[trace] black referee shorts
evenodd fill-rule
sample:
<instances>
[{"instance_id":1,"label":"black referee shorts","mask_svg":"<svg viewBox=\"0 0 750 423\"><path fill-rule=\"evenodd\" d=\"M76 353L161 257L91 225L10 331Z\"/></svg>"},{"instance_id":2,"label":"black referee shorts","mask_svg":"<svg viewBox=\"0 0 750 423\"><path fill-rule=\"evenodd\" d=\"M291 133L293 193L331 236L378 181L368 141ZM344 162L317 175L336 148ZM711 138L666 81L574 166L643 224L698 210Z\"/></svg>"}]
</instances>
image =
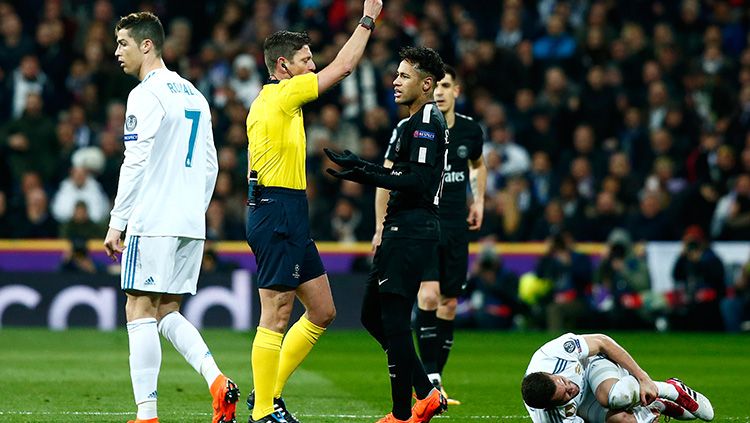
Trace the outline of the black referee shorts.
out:
<instances>
[{"instance_id":1,"label":"black referee shorts","mask_svg":"<svg viewBox=\"0 0 750 423\"><path fill-rule=\"evenodd\" d=\"M402 238L383 238L381 244L376 250L373 261L373 267L368 279L368 283L372 288L376 285L379 293L390 293L400 295L410 299L416 298L425 268L426 264L433 253L437 240Z\"/></svg>"},{"instance_id":2,"label":"black referee shorts","mask_svg":"<svg viewBox=\"0 0 750 423\"><path fill-rule=\"evenodd\" d=\"M441 226L441 240L433 249L425 268L422 281L439 281L441 295L453 298L460 296L466 283L466 276L468 268L468 236L466 227L457 227Z\"/></svg>"}]
</instances>

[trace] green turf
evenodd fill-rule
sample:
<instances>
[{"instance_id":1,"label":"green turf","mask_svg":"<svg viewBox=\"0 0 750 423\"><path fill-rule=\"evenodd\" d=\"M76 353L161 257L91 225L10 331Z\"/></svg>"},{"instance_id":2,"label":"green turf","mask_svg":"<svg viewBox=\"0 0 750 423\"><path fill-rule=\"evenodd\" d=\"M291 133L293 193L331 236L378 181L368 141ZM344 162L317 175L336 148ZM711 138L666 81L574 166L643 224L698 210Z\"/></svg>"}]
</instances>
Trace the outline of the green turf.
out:
<instances>
[{"instance_id":1,"label":"green turf","mask_svg":"<svg viewBox=\"0 0 750 423\"><path fill-rule=\"evenodd\" d=\"M134 409L128 371L127 338L124 329L113 333L79 330L52 333L44 329L0 329L0 422L124 422L133 417ZM326 334L305 363L292 378L285 391L286 402L304 423L373 422L389 410L389 392L384 355L365 332L333 331ZM682 334L620 333L612 334L655 379L678 376L710 397L716 410L716 421L750 422L750 406L748 401L750 365L750 340L747 336L719 334ZM542 333L460 332L443 379L451 395L465 402L435 421L452 422L528 422L518 391L520 379L532 352L551 336ZM159 388L160 422L210 422L210 399L204 382L168 344L165 344ZM250 334L208 329L204 334L221 368L239 383L244 397L250 388ZM238 422L247 422L248 410L239 406Z\"/></svg>"}]
</instances>

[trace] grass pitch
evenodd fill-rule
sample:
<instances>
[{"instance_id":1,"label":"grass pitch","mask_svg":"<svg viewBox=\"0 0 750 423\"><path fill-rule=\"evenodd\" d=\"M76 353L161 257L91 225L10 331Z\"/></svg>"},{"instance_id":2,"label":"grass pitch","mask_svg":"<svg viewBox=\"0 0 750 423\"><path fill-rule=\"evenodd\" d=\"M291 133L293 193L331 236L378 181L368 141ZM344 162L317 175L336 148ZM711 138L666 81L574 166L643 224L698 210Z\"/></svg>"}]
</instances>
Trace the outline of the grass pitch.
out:
<instances>
[{"instance_id":1,"label":"grass pitch","mask_svg":"<svg viewBox=\"0 0 750 423\"><path fill-rule=\"evenodd\" d=\"M0 422L125 422L135 415L128 369L127 335L124 329L111 333L83 330L56 332L38 329L0 329ZM303 365L291 379L284 393L288 406L304 423L373 422L388 412L390 394L384 354L364 331L331 331L324 336ZM707 334L610 333L655 380L677 376L707 395L713 402L717 422L750 422L750 406L746 395L750 390L750 338L746 335ZM519 383L531 354L552 335L540 333L490 332L459 332L444 377L450 395L463 401L464 405L451 407L446 415L436 418L435 422L530 422L520 400ZM159 415L161 423L210 422L210 397L205 383L168 343L163 343L163 362L159 383ZM245 423L249 414L243 401L251 387L250 356L252 334L218 330L204 330L204 335L221 368L241 386L242 397L238 410L238 422Z\"/></svg>"}]
</instances>

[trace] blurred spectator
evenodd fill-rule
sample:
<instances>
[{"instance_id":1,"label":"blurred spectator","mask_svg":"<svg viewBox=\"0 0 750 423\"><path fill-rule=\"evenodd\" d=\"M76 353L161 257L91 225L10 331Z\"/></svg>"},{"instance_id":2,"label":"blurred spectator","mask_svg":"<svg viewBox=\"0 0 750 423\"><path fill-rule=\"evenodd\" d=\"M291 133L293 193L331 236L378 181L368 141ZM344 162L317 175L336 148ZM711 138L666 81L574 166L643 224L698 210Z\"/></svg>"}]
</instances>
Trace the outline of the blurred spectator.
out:
<instances>
[{"instance_id":1,"label":"blurred spectator","mask_svg":"<svg viewBox=\"0 0 750 423\"><path fill-rule=\"evenodd\" d=\"M25 206L24 211L17 216L12 225L13 237L18 238L39 238L50 239L58 236L58 224L50 214L48 208L48 202L46 193L40 188L31 188L25 195Z\"/></svg>"},{"instance_id":2,"label":"blurred spectator","mask_svg":"<svg viewBox=\"0 0 750 423\"><path fill-rule=\"evenodd\" d=\"M21 21L17 14L10 12L0 17L0 29L2 37L2 41L0 44L0 68L5 73L10 74L19 64L22 58L28 54L33 53L34 47L33 41L24 33Z\"/></svg>"},{"instance_id":3,"label":"blurred spectator","mask_svg":"<svg viewBox=\"0 0 750 423\"><path fill-rule=\"evenodd\" d=\"M547 252L536 264L535 273L538 278L550 281L552 285L551 291L542 302L547 330L558 332L579 328L586 325L590 314L588 294L592 280L592 271L590 259L587 255L574 251L573 246L574 241L570 233L563 230L547 239Z\"/></svg>"},{"instance_id":4,"label":"blurred spectator","mask_svg":"<svg viewBox=\"0 0 750 423\"><path fill-rule=\"evenodd\" d=\"M647 241L663 241L673 239L672 227L666 213L664 212L662 202L662 193L653 191L646 191L641 194L639 210L631 214L627 220L625 227L636 242Z\"/></svg>"},{"instance_id":5,"label":"blurred spectator","mask_svg":"<svg viewBox=\"0 0 750 423\"><path fill-rule=\"evenodd\" d=\"M229 80L229 87L235 92L237 97L247 109L257 96L262 88L262 80L258 72L255 59L250 54L241 54L234 59L233 66L233 73Z\"/></svg>"},{"instance_id":6,"label":"blurred spectator","mask_svg":"<svg viewBox=\"0 0 750 423\"><path fill-rule=\"evenodd\" d=\"M36 94L42 97L50 110L54 110L51 103L56 99L53 94L51 85L46 75L41 69L39 63L39 59L35 56L30 54L23 57L20 62L19 66L13 73L12 77L11 90L8 96L12 99L11 114L11 118L18 119L28 110L27 104L30 94Z\"/></svg>"},{"instance_id":7,"label":"blurred spectator","mask_svg":"<svg viewBox=\"0 0 750 423\"><path fill-rule=\"evenodd\" d=\"M22 116L7 123L2 129L2 138L9 151L8 160L13 180L19 181L23 172L29 170L36 170L47 180L54 175L57 148L56 144L54 122L43 111L43 104L42 97L36 93L29 93L25 104L26 108Z\"/></svg>"},{"instance_id":8,"label":"blurred spectator","mask_svg":"<svg viewBox=\"0 0 750 423\"><path fill-rule=\"evenodd\" d=\"M670 295L670 305L669 324L671 328L679 330L723 330L723 324L720 309L720 303L725 295L725 273L724 266L721 260L711 248L707 241L703 229L697 226L691 226L686 229L682 240L683 248L673 268L674 291Z\"/></svg>"},{"instance_id":9,"label":"blurred spectator","mask_svg":"<svg viewBox=\"0 0 750 423\"><path fill-rule=\"evenodd\" d=\"M553 64L565 66L569 64L567 59L571 59L576 50L576 42L574 38L566 32L564 19L559 15L551 15L546 23L546 34L535 41L533 49L535 59L539 60L549 65Z\"/></svg>"},{"instance_id":10,"label":"blurred spectator","mask_svg":"<svg viewBox=\"0 0 750 423\"><path fill-rule=\"evenodd\" d=\"M523 39L523 33L521 29L521 21L520 14L514 10L506 10L502 15L499 28L495 39L495 43L499 48L512 49Z\"/></svg>"},{"instance_id":11,"label":"blurred spectator","mask_svg":"<svg viewBox=\"0 0 750 423\"><path fill-rule=\"evenodd\" d=\"M716 239L745 241L750 239L750 174L741 174L735 180L734 187L731 191L720 199L715 210L711 224L711 236Z\"/></svg>"},{"instance_id":12,"label":"blurred spectator","mask_svg":"<svg viewBox=\"0 0 750 423\"><path fill-rule=\"evenodd\" d=\"M69 221L73 217L76 205L80 201L85 203L91 220L95 222L102 222L107 216L110 209L110 203L99 182L91 176L85 167L75 166L71 169L70 176L63 181L53 199L52 204L52 214L58 222L64 223Z\"/></svg>"},{"instance_id":13,"label":"blurred spectator","mask_svg":"<svg viewBox=\"0 0 750 423\"><path fill-rule=\"evenodd\" d=\"M740 267L733 278L733 283L728 287L727 296L722 303L722 312L727 331L736 332L741 330L746 332L750 331L750 259Z\"/></svg>"},{"instance_id":14,"label":"blurred spectator","mask_svg":"<svg viewBox=\"0 0 750 423\"><path fill-rule=\"evenodd\" d=\"M322 107L320 114L320 124L311 125L307 130L307 151L308 156L317 156L322 155L323 148L330 148L336 151L350 150L356 154L360 152L359 132L356 126L341 119L341 113L337 105L332 104L328 104Z\"/></svg>"},{"instance_id":15,"label":"blurred spectator","mask_svg":"<svg viewBox=\"0 0 750 423\"><path fill-rule=\"evenodd\" d=\"M12 228L11 226L12 222L9 213L7 197L4 191L0 191L0 239L4 239L11 238L12 232Z\"/></svg>"},{"instance_id":16,"label":"blurred spectator","mask_svg":"<svg viewBox=\"0 0 750 423\"><path fill-rule=\"evenodd\" d=\"M556 192L557 189L555 179L553 175L550 158L546 152L542 151L538 151L533 154L532 159L531 169L528 174L529 185L532 193L533 201L540 206L545 206Z\"/></svg>"},{"instance_id":17,"label":"blurred spectator","mask_svg":"<svg viewBox=\"0 0 750 423\"><path fill-rule=\"evenodd\" d=\"M90 257L86 239L74 238L70 240L70 249L66 251L61 262L60 271L72 273L89 273L87 274L103 273L103 269Z\"/></svg>"},{"instance_id":18,"label":"blurred spectator","mask_svg":"<svg viewBox=\"0 0 750 423\"><path fill-rule=\"evenodd\" d=\"M459 300L457 320L459 325L487 329L511 329L514 323L514 316L520 312L522 308L518 300L518 276L504 266L502 258L494 252L494 244L490 244L490 247L484 248L475 262L467 283L466 289Z\"/></svg>"},{"instance_id":19,"label":"blurred spectator","mask_svg":"<svg viewBox=\"0 0 750 423\"><path fill-rule=\"evenodd\" d=\"M606 321L603 327L623 329L643 329L651 326L651 316L644 303L646 299L650 294L650 282L648 269L644 257L635 253L628 234L622 229L613 230L607 240L607 249L595 273L592 294L594 307Z\"/></svg>"},{"instance_id":20,"label":"blurred spectator","mask_svg":"<svg viewBox=\"0 0 750 423\"><path fill-rule=\"evenodd\" d=\"M580 229L579 239L585 241L600 242L604 242L616 228L622 228L624 225L624 218L625 214L622 206L617 200L613 193L606 191L602 191L597 194L595 202L586 212L586 217L588 222L585 227Z\"/></svg>"},{"instance_id":21,"label":"blurred spectator","mask_svg":"<svg viewBox=\"0 0 750 423\"><path fill-rule=\"evenodd\" d=\"M95 223L89 216L87 204L83 201L78 200L75 204L74 210L71 219L65 222L61 223L59 234L60 238L69 239L80 239L84 240L95 239L101 239L106 232L106 225Z\"/></svg>"}]
</instances>

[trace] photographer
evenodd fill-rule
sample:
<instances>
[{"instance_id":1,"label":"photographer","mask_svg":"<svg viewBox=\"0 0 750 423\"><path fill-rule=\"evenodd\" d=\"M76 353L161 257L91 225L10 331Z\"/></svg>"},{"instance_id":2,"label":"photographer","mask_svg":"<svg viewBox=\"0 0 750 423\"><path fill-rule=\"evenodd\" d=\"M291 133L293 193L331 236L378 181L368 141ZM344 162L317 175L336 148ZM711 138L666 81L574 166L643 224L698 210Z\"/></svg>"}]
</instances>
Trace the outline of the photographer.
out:
<instances>
[{"instance_id":1,"label":"photographer","mask_svg":"<svg viewBox=\"0 0 750 423\"><path fill-rule=\"evenodd\" d=\"M557 332L565 330L573 330L586 324L590 315L589 302L587 298L587 292L592 279L592 269L589 257L573 250L574 240L569 231L565 230L552 236L547 240L548 248L547 252L536 265L535 273L539 278L551 281L553 286L550 295L540 303L546 306L546 325L548 330Z\"/></svg>"},{"instance_id":2,"label":"photographer","mask_svg":"<svg viewBox=\"0 0 750 423\"><path fill-rule=\"evenodd\" d=\"M720 310L720 303L725 294L725 273L723 263L709 245L705 237L704 231L696 224L687 228L683 237L683 249L673 269L674 291L668 296L670 304L670 326L675 329L690 330L722 330L723 326Z\"/></svg>"},{"instance_id":3,"label":"photographer","mask_svg":"<svg viewBox=\"0 0 750 423\"><path fill-rule=\"evenodd\" d=\"M509 269L505 267L500 256L496 254L493 247L489 246L483 249L473 267L470 277L467 282L466 290L460 301L467 306L458 308L469 309L469 316L461 316L464 324L483 329L510 329L513 325L513 318L520 310L521 305L518 300L518 276Z\"/></svg>"},{"instance_id":4,"label":"photographer","mask_svg":"<svg viewBox=\"0 0 750 423\"><path fill-rule=\"evenodd\" d=\"M644 298L648 295L650 287L650 280L646 260L634 252L630 237L624 230L616 229L610 233L607 243L607 249L601 262L595 273L592 298L594 307L604 319L607 328L632 329L647 327L651 319L647 310L644 306Z\"/></svg>"}]
</instances>

